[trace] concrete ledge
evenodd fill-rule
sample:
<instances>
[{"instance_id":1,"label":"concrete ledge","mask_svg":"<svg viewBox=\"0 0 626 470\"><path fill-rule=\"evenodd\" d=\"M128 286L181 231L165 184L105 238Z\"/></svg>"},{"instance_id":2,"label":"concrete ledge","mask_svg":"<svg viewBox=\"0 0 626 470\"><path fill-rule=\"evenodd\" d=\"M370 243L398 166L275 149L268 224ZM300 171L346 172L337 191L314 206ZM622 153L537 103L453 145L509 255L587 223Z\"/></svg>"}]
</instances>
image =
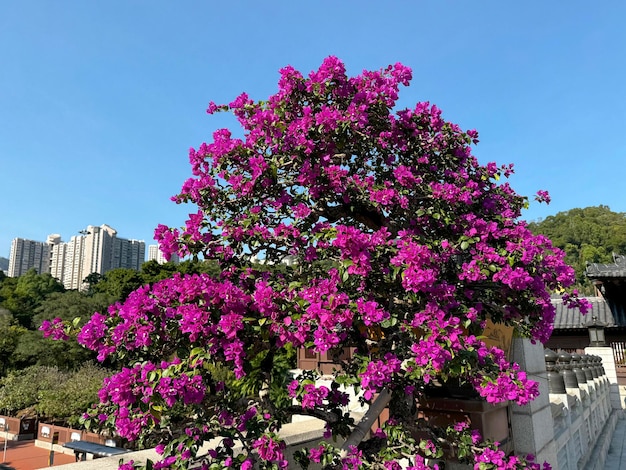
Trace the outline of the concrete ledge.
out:
<instances>
[{"instance_id":1,"label":"concrete ledge","mask_svg":"<svg viewBox=\"0 0 626 470\"><path fill-rule=\"evenodd\" d=\"M62 469L65 470L117 470L122 459L125 463L132 459L136 462L144 462L148 460L157 461L161 457L152 449L123 454L123 456L101 458L62 465L58 465L53 467L46 467L47 469L52 470Z\"/></svg>"},{"instance_id":2,"label":"concrete ledge","mask_svg":"<svg viewBox=\"0 0 626 470\"><path fill-rule=\"evenodd\" d=\"M316 445L323 440L324 424L323 420L313 419L286 424L280 430L280 435L285 441L288 447L286 452L286 456L289 460L294 451L306 445ZM85 461L51 467L48 467L49 470L117 470L121 459L126 462L131 460L138 462L144 462L149 459L153 461L158 461L162 457L153 449L146 450L128 453L120 456L101 458ZM217 444L217 440L206 443L197 454L201 455L205 454L209 449ZM73 451L57 445L55 451L73 454ZM239 446L235 446L235 452L237 452ZM48 448L50 443L46 443Z\"/></svg>"},{"instance_id":3,"label":"concrete ledge","mask_svg":"<svg viewBox=\"0 0 626 470\"><path fill-rule=\"evenodd\" d=\"M35 435L31 433L32 434L15 434L10 432L6 433L1 433L0 431L0 438L5 439L12 441L20 441L33 440L35 437Z\"/></svg>"}]
</instances>

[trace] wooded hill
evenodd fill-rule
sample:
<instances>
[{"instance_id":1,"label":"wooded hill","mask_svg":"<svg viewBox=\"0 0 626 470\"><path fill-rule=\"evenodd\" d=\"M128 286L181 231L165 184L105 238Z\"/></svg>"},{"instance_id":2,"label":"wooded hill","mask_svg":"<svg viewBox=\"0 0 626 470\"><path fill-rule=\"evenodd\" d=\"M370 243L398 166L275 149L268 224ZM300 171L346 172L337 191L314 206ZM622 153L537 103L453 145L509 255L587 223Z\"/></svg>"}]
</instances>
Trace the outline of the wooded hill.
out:
<instances>
[{"instance_id":1,"label":"wooded hill","mask_svg":"<svg viewBox=\"0 0 626 470\"><path fill-rule=\"evenodd\" d=\"M550 216L543 220L529 223L529 228L536 234L540 233L550 238L556 246L566 251L566 262L575 268L579 287L587 295L593 294L593 287L584 274L587 263L613 263L613 253L620 254L626 254L626 213L614 212L607 206L601 205L596 207L576 208Z\"/></svg>"}]
</instances>

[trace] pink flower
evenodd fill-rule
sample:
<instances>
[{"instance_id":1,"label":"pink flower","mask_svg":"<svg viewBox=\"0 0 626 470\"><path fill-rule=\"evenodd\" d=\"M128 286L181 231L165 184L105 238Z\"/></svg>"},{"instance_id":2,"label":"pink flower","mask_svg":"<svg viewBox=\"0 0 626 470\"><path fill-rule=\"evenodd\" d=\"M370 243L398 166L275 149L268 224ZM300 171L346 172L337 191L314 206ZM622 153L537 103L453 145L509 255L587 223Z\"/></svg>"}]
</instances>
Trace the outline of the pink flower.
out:
<instances>
[{"instance_id":1,"label":"pink flower","mask_svg":"<svg viewBox=\"0 0 626 470\"><path fill-rule=\"evenodd\" d=\"M324 453L324 447L322 446L318 446L320 447L312 448L309 451L309 456L311 460L318 463L321 462L322 456Z\"/></svg>"},{"instance_id":2,"label":"pink flower","mask_svg":"<svg viewBox=\"0 0 626 470\"><path fill-rule=\"evenodd\" d=\"M548 205L551 201L551 198L548 192L543 190L539 190L536 194L535 199L539 202L544 202Z\"/></svg>"},{"instance_id":3,"label":"pink flower","mask_svg":"<svg viewBox=\"0 0 626 470\"><path fill-rule=\"evenodd\" d=\"M285 445L283 441L277 441L268 435L264 435L253 443L253 448L257 451L260 458L266 461L279 463L278 464L280 468L286 468L285 462L286 463L283 452Z\"/></svg>"},{"instance_id":4,"label":"pink flower","mask_svg":"<svg viewBox=\"0 0 626 470\"><path fill-rule=\"evenodd\" d=\"M306 409L307 408L313 408L317 406L321 406L323 402L327 397L329 393L329 389L324 386L317 387L312 384L308 384L304 386L302 401L302 407Z\"/></svg>"},{"instance_id":5,"label":"pink flower","mask_svg":"<svg viewBox=\"0 0 626 470\"><path fill-rule=\"evenodd\" d=\"M384 310L374 301L366 301L361 298L358 298L356 304L357 302L357 309L360 315L362 316L364 324L369 326L371 325L378 324L383 321L390 317L389 313Z\"/></svg>"},{"instance_id":6,"label":"pink flower","mask_svg":"<svg viewBox=\"0 0 626 470\"><path fill-rule=\"evenodd\" d=\"M470 425L466 422L458 422L454 424L454 430L458 432L462 431L468 428L469 426Z\"/></svg>"},{"instance_id":7,"label":"pink flower","mask_svg":"<svg viewBox=\"0 0 626 470\"><path fill-rule=\"evenodd\" d=\"M65 325L61 318L57 317L52 320L52 322L44 320L40 326L39 330L43 331L43 337L46 338L50 337L54 340L65 340L69 339L69 336L65 330Z\"/></svg>"}]
</instances>

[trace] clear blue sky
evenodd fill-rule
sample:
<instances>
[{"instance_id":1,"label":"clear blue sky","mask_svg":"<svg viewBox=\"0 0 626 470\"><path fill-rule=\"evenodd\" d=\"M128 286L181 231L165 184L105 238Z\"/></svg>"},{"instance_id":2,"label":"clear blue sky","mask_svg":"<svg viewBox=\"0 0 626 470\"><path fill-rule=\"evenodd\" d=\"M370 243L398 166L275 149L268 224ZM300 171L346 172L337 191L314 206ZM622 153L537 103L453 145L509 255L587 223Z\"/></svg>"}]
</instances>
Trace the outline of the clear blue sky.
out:
<instances>
[{"instance_id":1,"label":"clear blue sky","mask_svg":"<svg viewBox=\"0 0 626 470\"><path fill-rule=\"evenodd\" d=\"M533 204L523 217L533 220L574 208L603 204L618 212L626 212L626 3L621 1L515 2L489 1L246 1L36 1L22 0L0 4L0 256L8 257L12 238L19 237L43 241L49 233L60 233L65 241L88 225L110 224L122 238L144 239L150 245L156 224L181 225L193 207L177 206L169 201L190 174L186 152L211 137L212 130L232 123L223 117L204 114L208 101L228 102L244 90L255 99L264 99L275 92L279 69L289 63L306 74L330 54L343 59L351 75L400 61L414 69L412 86L402 91L401 104L406 107L427 99L443 109L445 117L467 129L476 127L482 138L474 153L483 162L514 163L517 171L510 183L520 193L531 197L539 188L551 192L552 205Z\"/></svg>"}]
</instances>

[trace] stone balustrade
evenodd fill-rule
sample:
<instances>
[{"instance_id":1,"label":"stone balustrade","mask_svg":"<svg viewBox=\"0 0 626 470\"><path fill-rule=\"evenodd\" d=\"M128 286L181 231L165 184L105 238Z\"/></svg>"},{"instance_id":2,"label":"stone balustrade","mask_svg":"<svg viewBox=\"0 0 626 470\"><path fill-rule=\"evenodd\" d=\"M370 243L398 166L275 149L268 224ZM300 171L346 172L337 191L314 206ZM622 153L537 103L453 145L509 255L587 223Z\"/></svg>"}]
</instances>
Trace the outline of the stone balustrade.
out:
<instances>
[{"instance_id":1,"label":"stone balustrade","mask_svg":"<svg viewBox=\"0 0 626 470\"><path fill-rule=\"evenodd\" d=\"M560 470L578 469L587 464L611 412L609 380L601 367L601 357L587 354L582 355L557 352L545 349L545 357L554 431L554 435L558 466Z\"/></svg>"},{"instance_id":2,"label":"stone balustrade","mask_svg":"<svg viewBox=\"0 0 626 470\"><path fill-rule=\"evenodd\" d=\"M560 351L545 350L540 344L532 344L529 340L515 338L512 359L527 371L528 376L539 383L540 395L536 400L522 407L514 405L510 407L512 435L515 454L535 454L538 461L547 461L554 470L603 470L611 439L618 419L623 417L624 400L620 395L612 349L608 347L590 347L585 349L585 354L571 354Z\"/></svg>"}]
</instances>

